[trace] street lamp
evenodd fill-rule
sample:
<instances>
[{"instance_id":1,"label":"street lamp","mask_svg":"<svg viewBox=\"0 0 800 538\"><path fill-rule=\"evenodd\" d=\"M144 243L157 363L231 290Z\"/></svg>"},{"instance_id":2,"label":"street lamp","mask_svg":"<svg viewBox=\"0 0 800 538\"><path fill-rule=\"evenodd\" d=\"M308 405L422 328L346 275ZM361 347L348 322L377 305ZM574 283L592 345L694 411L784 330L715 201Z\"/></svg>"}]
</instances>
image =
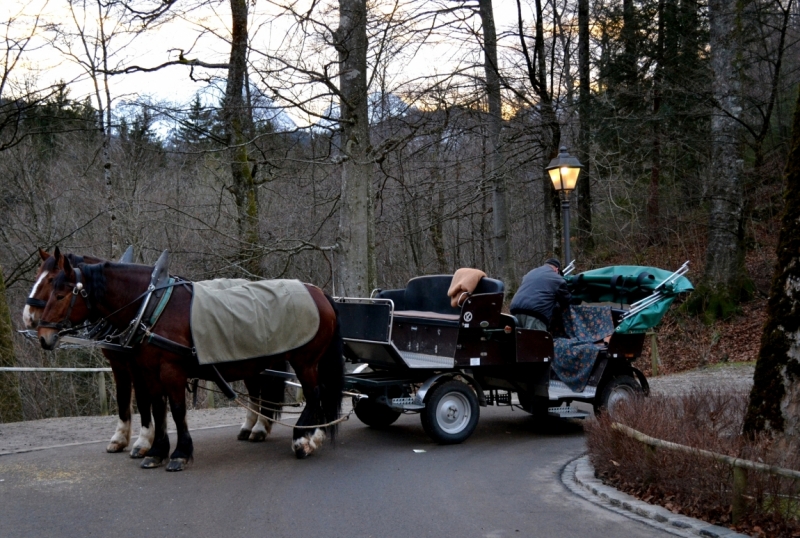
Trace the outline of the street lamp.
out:
<instances>
[{"instance_id":1,"label":"street lamp","mask_svg":"<svg viewBox=\"0 0 800 538\"><path fill-rule=\"evenodd\" d=\"M561 210L563 221L563 229L565 264L571 263L570 240L570 206L569 197L571 192L575 189L580 170L582 166L578 159L568 154L566 147L561 147L558 156L551 161L546 169L548 172L555 188L559 193L561 200Z\"/></svg>"}]
</instances>

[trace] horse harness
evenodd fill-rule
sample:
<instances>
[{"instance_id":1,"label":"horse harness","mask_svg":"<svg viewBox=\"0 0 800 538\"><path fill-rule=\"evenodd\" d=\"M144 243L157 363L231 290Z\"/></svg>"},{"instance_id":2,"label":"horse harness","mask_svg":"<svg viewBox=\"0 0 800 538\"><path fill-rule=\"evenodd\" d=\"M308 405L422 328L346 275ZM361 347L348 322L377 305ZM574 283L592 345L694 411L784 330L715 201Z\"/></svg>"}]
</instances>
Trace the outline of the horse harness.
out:
<instances>
[{"instance_id":1,"label":"horse harness","mask_svg":"<svg viewBox=\"0 0 800 538\"><path fill-rule=\"evenodd\" d=\"M82 281L82 272L77 266L73 269L76 279L69 307L64 318L59 322L39 322L40 327L56 329L60 332L73 332L79 329L87 329L86 339L98 342L100 347L114 351L131 352L136 345L150 344L177 355L196 358L196 351L194 347L188 347L156 334L152 330L168 304L175 286L184 286L192 292L192 283L182 278L170 276L168 271L169 261L168 251L165 250L155 264L147 290L127 304L111 314L100 319L92 324L74 328L69 319L78 296L82 297L88 309L92 310L89 294ZM143 300L137 314L126 329L120 333L113 333L106 322L107 318L140 300ZM209 365L212 379L229 399L235 399L235 393L213 365ZM29 298L26 303L36 307L44 307L47 302Z\"/></svg>"},{"instance_id":2,"label":"horse harness","mask_svg":"<svg viewBox=\"0 0 800 538\"><path fill-rule=\"evenodd\" d=\"M171 298L175 286L183 285L191 290L191 282L179 277L171 277L168 272L169 260L168 251L164 251L155 264L148 287L143 293L121 308L91 324L73 327L70 317L78 296L82 297L90 311L94 309L89 299L89 294L83 283L83 274L80 268L73 267L76 281L71 294L70 303L64 318L58 322L40 321L39 327L56 329L61 332L73 333L79 329L86 329L86 339L99 342L101 347L117 351L131 351L135 345L149 343L174 353L186 356L195 356L194 349L152 333L152 329L156 324ZM112 333L106 322L107 318L141 300L141 304L136 315L127 328L120 333ZM48 302L38 299L28 298L25 303L38 308L44 308Z\"/></svg>"},{"instance_id":3,"label":"horse harness","mask_svg":"<svg viewBox=\"0 0 800 538\"><path fill-rule=\"evenodd\" d=\"M81 281L82 273L80 269L76 267L73 270L76 278L76 282L73 288L68 309L63 319L58 322L52 322L40 321L39 326L45 328L51 328L60 331L71 328L73 323L69 319L75 304L76 300L79 295L83 298L89 310L91 310L91 304L88 299L88 293ZM35 307L44 308L48 302L46 301L30 298L28 298L25 303Z\"/></svg>"}]
</instances>

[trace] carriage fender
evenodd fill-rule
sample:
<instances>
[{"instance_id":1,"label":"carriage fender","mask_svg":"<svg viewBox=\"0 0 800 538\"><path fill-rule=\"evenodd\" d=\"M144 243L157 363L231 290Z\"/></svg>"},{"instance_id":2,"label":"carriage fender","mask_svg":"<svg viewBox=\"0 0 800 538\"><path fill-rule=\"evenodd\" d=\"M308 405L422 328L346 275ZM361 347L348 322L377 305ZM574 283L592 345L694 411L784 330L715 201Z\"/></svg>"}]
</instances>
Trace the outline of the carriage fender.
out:
<instances>
[{"instance_id":1,"label":"carriage fender","mask_svg":"<svg viewBox=\"0 0 800 538\"><path fill-rule=\"evenodd\" d=\"M417 391L413 403L417 405L423 405L428 391L436 385L441 383L443 380L455 378L457 376L462 377L471 388L475 391L480 406L486 407L486 400L483 391L478 383L472 377L459 372L446 373L438 374L426 380Z\"/></svg>"}]
</instances>

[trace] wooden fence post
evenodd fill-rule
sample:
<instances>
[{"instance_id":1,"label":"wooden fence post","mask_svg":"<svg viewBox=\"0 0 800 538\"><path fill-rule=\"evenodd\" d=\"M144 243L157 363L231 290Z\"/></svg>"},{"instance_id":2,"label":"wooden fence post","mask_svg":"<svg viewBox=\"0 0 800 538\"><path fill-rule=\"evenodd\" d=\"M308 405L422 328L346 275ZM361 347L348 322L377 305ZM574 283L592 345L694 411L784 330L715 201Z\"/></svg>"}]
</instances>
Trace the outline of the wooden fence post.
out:
<instances>
[{"instance_id":1,"label":"wooden fence post","mask_svg":"<svg viewBox=\"0 0 800 538\"><path fill-rule=\"evenodd\" d=\"M656 481L657 475L656 447L645 443L645 453L646 475L644 478L644 482L648 484Z\"/></svg>"},{"instance_id":2,"label":"wooden fence post","mask_svg":"<svg viewBox=\"0 0 800 538\"><path fill-rule=\"evenodd\" d=\"M214 409L215 405L214 392L209 390L206 390L207 396L207 407L210 409ZM204 381L206 386L212 382L208 381Z\"/></svg>"},{"instance_id":3,"label":"wooden fence post","mask_svg":"<svg viewBox=\"0 0 800 538\"><path fill-rule=\"evenodd\" d=\"M657 343L657 336L655 331L647 332L651 337L651 376L658 376L658 371L659 357Z\"/></svg>"},{"instance_id":4,"label":"wooden fence post","mask_svg":"<svg viewBox=\"0 0 800 538\"><path fill-rule=\"evenodd\" d=\"M108 401L106 391L105 380L105 376L104 372L97 372L98 393L99 393L101 415L108 415Z\"/></svg>"},{"instance_id":5,"label":"wooden fence post","mask_svg":"<svg viewBox=\"0 0 800 538\"><path fill-rule=\"evenodd\" d=\"M732 524L738 524L745 514L746 506L745 494L747 489L747 469L735 465L732 467L733 475L733 488L732 511Z\"/></svg>"}]
</instances>

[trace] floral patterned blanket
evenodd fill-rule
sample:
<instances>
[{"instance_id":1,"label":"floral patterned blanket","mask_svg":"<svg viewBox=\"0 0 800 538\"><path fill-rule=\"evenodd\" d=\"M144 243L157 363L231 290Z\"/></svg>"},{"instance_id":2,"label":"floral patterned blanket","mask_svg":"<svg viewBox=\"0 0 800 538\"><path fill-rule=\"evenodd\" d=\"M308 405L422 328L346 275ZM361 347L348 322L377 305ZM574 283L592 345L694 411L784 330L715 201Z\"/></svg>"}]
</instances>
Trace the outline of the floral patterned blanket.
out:
<instances>
[{"instance_id":1,"label":"floral patterned blanket","mask_svg":"<svg viewBox=\"0 0 800 538\"><path fill-rule=\"evenodd\" d=\"M603 347L602 340L613 333L614 327L610 306L598 306L573 305L563 316L564 330L566 338L554 338L555 359L552 366L559 379L575 392L582 392L588 381L598 353Z\"/></svg>"}]
</instances>

